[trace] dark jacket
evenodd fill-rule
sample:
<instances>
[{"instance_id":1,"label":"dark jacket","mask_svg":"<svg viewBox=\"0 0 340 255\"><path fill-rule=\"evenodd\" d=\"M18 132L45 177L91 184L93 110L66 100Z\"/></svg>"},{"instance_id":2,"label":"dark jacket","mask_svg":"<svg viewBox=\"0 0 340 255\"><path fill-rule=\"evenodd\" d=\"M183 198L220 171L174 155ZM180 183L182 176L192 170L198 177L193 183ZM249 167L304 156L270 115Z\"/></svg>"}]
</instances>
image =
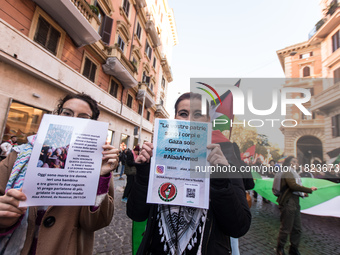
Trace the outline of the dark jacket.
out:
<instances>
[{"instance_id":1,"label":"dark jacket","mask_svg":"<svg viewBox=\"0 0 340 255\"><path fill-rule=\"evenodd\" d=\"M230 241L229 236L236 237L241 237L248 231L251 221L251 214L247 202L243 183L241 178L237 179L225 179L211 179L210 196L210 201L205 228L203 233L202 254L212 254L216 255L223 254L231 254ZM136 164L137 170L136 180L132 188L127 205L127 215L133 220L139 222L144 221L148 219L146 230L141 244L138 250L137 254L147 254L151 245L153 232L155 233L157 210L157 204L147 204L146 202L150 164Z\"/></svg>"},{"instance_id":2,"label":"dark jacket","mask_svg":"<svg viewBox=\"0 0 340 255\"><path fill-rule=\"evenodd\" d=\"M131 150L129 148L126 152L126 162L124 170L124 173L127 175L135 175L136 173L136 169L134 160L134 156Z\"/></svg>"},{"instance_id":3,"label":"dark jacket","mask_svg":"<svg viewBox=\"0 0 340 255\"><path fill-rule=\"evenodd\" d=\"M281 177L281 191L283 191L281 195L278 197L277 202L280 204L278 205L283 205L294 195L293 192L296 191L307 193L312 193L312 189L297 184L293 174L290 172L284 172Z\"/></svg>"}]
</instances>

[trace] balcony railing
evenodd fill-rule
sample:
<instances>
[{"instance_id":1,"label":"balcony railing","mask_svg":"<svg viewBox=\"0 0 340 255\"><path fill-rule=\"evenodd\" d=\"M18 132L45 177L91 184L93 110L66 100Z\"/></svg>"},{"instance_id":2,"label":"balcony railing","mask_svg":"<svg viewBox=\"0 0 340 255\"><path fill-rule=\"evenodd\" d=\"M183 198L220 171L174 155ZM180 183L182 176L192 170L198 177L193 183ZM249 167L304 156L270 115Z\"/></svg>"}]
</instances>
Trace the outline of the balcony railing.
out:
<instances>
[{"instance_id":1,"label":"balcony railing","mask_svg":"<svg viewBox=\"0 0 340 255\"><path fill-rule=\"evenodd\" d=\"M332 6L334 7L329 7L325 17L317 22L315 26L311 31L309 34L309 40L313 37L318 38L324 38L334 29L338 26L340 19L339 15L340 11L340 6L336 3L337 4Z\"/></svg>"},{"instance_id":2,"label":"balcony railing","mask_svg":"<svg viewBox=\"0 0 340 255\"><path fill-rule=\"evenodd\" d=\"M316 23L314 27L310 32L308 36L308 40L309 39L321 28L324 23L325 23L326 19L322 19L320 20Z\"/></svg>"},{"instance_id":3,"label":"balcony railing","mask_svg":"<svg viewBox=\"0 0 340 255\"><path fill-rule=\"evenodd\" d=\"M142 8L146 6L146 1L144 0L136 0L137 6L140 8Z\"/></svg>"},{"instance_id":4,"label":"balcony railing","mask_svg":"<svg viewBox=\"0 0 340 255\"><path fill-rule=\"evenodd\" d=\"M138 85L138 83L134 77L130 72L122 63L117 57L108 57L105 64L102 65L103 70L105 74L111 75L118 79L124 87L125 88L132 88Z\"/></svg>"},{"instance_id":5,"label":"balcony railing","mask_svg":"<svg viewBox=\"0 0 340 255\"><path fill-rule=\"evenodd\" d=\"M100 25L100 21L95 13L91 9L85 0L34 0L37 4L49 14L68 34L73 40L78 47L94 43L102 38L97 32Z\"/></svg>"},{"instance_id":6,"label":"balcony railing","mask_svg":"<svg viewBox=\"0 0 340 255\"><path fill-rule=\"evenodd\" d=\"M169 118L170 115L169 114L166 110L162 104L156 104L156 116L162 118Z\"/></svg>"},{"instance_id":7,"label":"balcony railing","mask_svg":"<svg viewBox=\"0 0 340 255\"><path fill-rule=\"evenodd\" d=\"M157 32L155 26L154 22L152 20L148 20L146 23L145 29L147 33L149 33L152 40L153 46L153 47L157 47L161 45L161 43Z\"/></svg>"},{"instance_id":8,"label":"balcony railing","mask_svg":"<svg viewBox=\"0 0 340 255\"><path fill-rule=\"evenodd\" d=\"M163 54L162 53L161 61L161 65L163 69L163 71L165 74L167 81L169 82L173 81L173 78L171 68L169 64L165 55Z\"/></svg>"},{"instance_id":9,"label":"balcony railing","mask_svg":"<svg viewBox=\"0 0 340 255\"><path fill-rule=\"evenodd\" d=\"M144 96L145 98L145 107L148 108L152 107L155 103L153 97L154 95L151 94L149 89L147 85L144 83L143 83L139 85L139 88L137 94L137 100L143 101Z\"/></svg>"}]
</instances>

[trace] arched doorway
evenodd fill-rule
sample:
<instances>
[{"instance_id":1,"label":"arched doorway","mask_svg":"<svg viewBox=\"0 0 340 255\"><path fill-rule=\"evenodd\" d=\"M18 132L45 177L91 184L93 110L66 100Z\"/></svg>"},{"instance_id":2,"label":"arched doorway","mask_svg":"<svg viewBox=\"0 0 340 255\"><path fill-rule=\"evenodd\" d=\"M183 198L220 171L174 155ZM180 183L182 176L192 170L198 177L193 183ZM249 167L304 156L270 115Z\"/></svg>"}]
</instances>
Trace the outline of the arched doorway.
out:
<instances>
[{"instance_id":1,"label":"arched doorway","mask_svg":"<svg viewBox=\"0 0 340 255\"><path fill-rule=\"evenodd\" d=\"M299 138L297 142L297 157L299 161L300 165L308 164L309 165L313 163L322 163L323 159L322 142L317 137L311 136L304 136L300 138Z\"/></svg>"}]
</instances>

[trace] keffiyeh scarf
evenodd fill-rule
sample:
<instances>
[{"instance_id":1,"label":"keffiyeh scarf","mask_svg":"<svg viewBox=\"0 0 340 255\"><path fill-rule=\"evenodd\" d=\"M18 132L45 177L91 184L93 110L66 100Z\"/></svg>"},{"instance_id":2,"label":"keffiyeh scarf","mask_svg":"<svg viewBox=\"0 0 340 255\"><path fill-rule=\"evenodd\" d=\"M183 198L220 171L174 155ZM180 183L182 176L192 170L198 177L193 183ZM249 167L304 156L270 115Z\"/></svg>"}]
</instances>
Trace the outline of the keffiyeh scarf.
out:
<instances>
[{"instance_id":1,"label":"keffiyeh scarf","mask_svg":"<svg viewBox=\"0 0 340 255\"><path fill-rule=\"evenodd\" d=\"M171 205L159 205L157 217L159 222L159 233L162 237L161 240L162 244L164 241L164 250L165 252L169 251L172 255L179 255L183 253L186 249L191 250L195 245L199 245L200 241L197 238L197 231L202 233L204 226L206 218L207 210L190 207L177 206Z\"/></svg>"},{"instance_id":2,"label":"keffiyeh scarf","mask_svg":"<svg viewBox=\"0 0 340 255\"><path fill-rule=\"evenodd\" d=\"M16 151L18 152L18 156L15 162L11 172L10 177L6 186L6 192L10 189L20 189L23 184L27 168L27 165L31 155L36 136L31 136L27 138L28 142L29 143L16 147ZM28 223L27 221L29 208L26 213L22 218L20 224L14 231L10 231L4 235L0 237L0 255L6 255L19 254L23 247L26 237Z\"/></svg>"}]
</instances>

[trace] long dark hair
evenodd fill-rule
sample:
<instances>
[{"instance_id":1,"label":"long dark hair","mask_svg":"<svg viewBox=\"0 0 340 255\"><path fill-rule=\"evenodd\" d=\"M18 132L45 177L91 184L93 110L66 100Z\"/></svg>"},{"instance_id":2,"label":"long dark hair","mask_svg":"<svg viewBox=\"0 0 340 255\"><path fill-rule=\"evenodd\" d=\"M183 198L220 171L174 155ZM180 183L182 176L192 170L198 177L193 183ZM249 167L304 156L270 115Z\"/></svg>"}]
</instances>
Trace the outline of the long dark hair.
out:
<instances>
[{"instance_id":1,"label":"long dark hair","mask_svg":"<svg viewBox=\"0 0 340 255\"><path fill-rule=\"evenodd\" d=\"M190 100L191 99L197 99L201 101L202 99L202 98L201 94L191 92L187 92L187 93L182 94L177 100L175 104L175 116L177 115L178 105L181 101L188 99ZM209 103L207 100L207 117L209 117Z\"/></svg>"},{"instance_id":2,"label":"long dark hair","mask_svg":"<svg viewBox=\"0 0 340 255\"><path fill-rule=\"evenodd\" d=\"M296 157L292 156L288 156L284 161L282 165L283 166L288 166L288 168L291 164L291 160Z\"/></svg>"},{"instance_id":3,"label":"long dark hair","mask_svg":"<svg viewBox=\"0 0 340 255\"><path fill-rule=\"evenodd\" d=\"M96 120L98 119L100 112L96 101L90 96L84 93L80 93L82 94L73 94L75 95L69 94L65 96L65 97L59 100L59 105L58 103L57 108L55 111L56 114L60 115L64 104L65 104L66 101L73 99L79 99L87 103L91 109L92 113L91 119Z\"/></svg>"}]
</instances>

